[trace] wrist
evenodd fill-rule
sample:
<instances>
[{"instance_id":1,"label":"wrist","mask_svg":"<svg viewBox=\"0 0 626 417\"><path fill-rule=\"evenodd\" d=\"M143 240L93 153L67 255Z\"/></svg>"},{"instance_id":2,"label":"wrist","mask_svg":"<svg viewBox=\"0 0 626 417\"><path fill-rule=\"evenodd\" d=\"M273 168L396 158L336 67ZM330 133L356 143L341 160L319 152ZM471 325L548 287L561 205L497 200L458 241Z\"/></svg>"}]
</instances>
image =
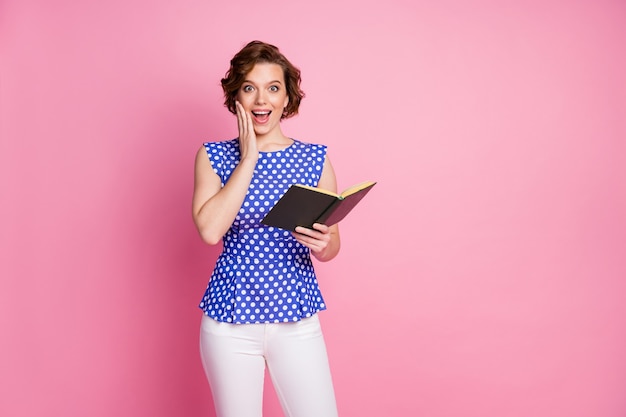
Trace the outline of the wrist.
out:
<instances>
[{"instance_id":1,"label":"wrist","mask_svg":"<svg viewBox=\"0 0 626 417\"><path fill-rule=\"evenodd\" d=\"M246 164L256 165L259 156L257 151L257 153L250 155L250 154L243 156L242 157L239 164L242 165L248 165Z\"/></svg>"}]
</instances>

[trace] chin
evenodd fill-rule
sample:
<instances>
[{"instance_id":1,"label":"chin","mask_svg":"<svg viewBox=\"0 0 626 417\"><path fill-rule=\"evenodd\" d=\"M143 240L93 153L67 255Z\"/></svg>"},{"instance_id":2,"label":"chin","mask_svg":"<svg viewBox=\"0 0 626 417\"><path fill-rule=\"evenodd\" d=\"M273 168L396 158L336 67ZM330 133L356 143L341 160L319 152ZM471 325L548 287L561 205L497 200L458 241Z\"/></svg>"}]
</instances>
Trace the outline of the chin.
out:
<instances>
[{"instance_id":1,"label":"chin","mask_svg":"<svg viewBox=\"0 0 626 417\"><path fill-rule=\"evenodd\" d=\"M255 134L258 136L261 136L266 135L271 132L271 131L272 130L267 127L264 126L254 127Z\"/></svg>"}]
</instances>

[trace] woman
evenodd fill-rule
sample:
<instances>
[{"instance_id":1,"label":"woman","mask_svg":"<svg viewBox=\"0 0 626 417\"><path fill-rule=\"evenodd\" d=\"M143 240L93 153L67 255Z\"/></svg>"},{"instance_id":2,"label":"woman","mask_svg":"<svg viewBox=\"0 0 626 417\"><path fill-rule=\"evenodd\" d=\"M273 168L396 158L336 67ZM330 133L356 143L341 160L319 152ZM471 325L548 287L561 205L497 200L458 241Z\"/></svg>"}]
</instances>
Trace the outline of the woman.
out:
<instances>
[{"instance_id":1,"label":"woman","mask_svg":"<svg viewBox=\"0 0 626 417\"><path fill-rule=\"evenodd\" d=\"M336 178L324 145L304 143L283 134L280 121L296 114L304 94L300 88L300 71L289 62L275 46L253 40L235 55L222 83L226 107L237 116L239 137L233 140L205 143L196 155L193 203L193 218L203 241L212 245L223 241L223 247L200 305L203 312L200 343L202 361L211 388L218 417L258 417L262 415L263 382L266 363L286 417L330 417L338 415L325 345L317 313L327 308L318 287L310 255L323 262L333 259L340 249L338 225L314 224L312 229L297 227L294 233L260 224L264 216L292 184L298 183L336 191Z\"/></svg>"}]
</instances>

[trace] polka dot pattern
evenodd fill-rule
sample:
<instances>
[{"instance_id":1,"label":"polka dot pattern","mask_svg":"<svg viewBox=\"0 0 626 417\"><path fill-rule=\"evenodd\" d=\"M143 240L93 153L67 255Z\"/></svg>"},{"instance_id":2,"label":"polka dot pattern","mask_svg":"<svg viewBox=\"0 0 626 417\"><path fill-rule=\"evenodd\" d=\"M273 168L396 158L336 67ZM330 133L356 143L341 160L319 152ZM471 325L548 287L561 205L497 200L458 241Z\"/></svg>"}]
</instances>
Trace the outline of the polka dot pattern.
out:
<instances>
[{"instance_id":1,"label":"polka dot pattern","mask_svg":"<svg viewBox=\"0 0 626 417\"><path fill-rule=\"evenodd\" d=\"M261 152L250 186L242 206L231 227L223 238L223 250L217 261L207 289L200 303L200 307L206 315L219 321L233 323L272 323L298 321L326 308L318 284L308 248L297 242L288 231L262 225L261 220L291 185L295 183L316 186L320 178L326 154L326 146L305 143L296 140L291 146L277 152ZM214 170L219 176L224 187L240 159L238 139L228 141L204 143L205 148Z\"/></svg>"}]
</instances>

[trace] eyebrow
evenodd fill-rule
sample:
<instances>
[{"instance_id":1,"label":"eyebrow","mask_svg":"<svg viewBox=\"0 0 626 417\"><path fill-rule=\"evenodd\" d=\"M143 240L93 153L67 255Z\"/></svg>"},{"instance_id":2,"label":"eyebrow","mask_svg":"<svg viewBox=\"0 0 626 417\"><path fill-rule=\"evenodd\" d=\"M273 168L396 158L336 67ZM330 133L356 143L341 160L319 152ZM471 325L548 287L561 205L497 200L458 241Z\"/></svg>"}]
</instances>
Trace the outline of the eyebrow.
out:
<instances>
[{"instance_id":1,"label":"eyebrow","mask_svg":"<svg viewBox=\"0 0 626 417\"><path fill-rule=\"evenodd\" d=\"M275 80L271 81L267 84L272 84L276 83L281 84L283 83L279 80ZM243 82L244 83L256 84L253 81L245 79Z\"/></svg>"}]
</instances>

